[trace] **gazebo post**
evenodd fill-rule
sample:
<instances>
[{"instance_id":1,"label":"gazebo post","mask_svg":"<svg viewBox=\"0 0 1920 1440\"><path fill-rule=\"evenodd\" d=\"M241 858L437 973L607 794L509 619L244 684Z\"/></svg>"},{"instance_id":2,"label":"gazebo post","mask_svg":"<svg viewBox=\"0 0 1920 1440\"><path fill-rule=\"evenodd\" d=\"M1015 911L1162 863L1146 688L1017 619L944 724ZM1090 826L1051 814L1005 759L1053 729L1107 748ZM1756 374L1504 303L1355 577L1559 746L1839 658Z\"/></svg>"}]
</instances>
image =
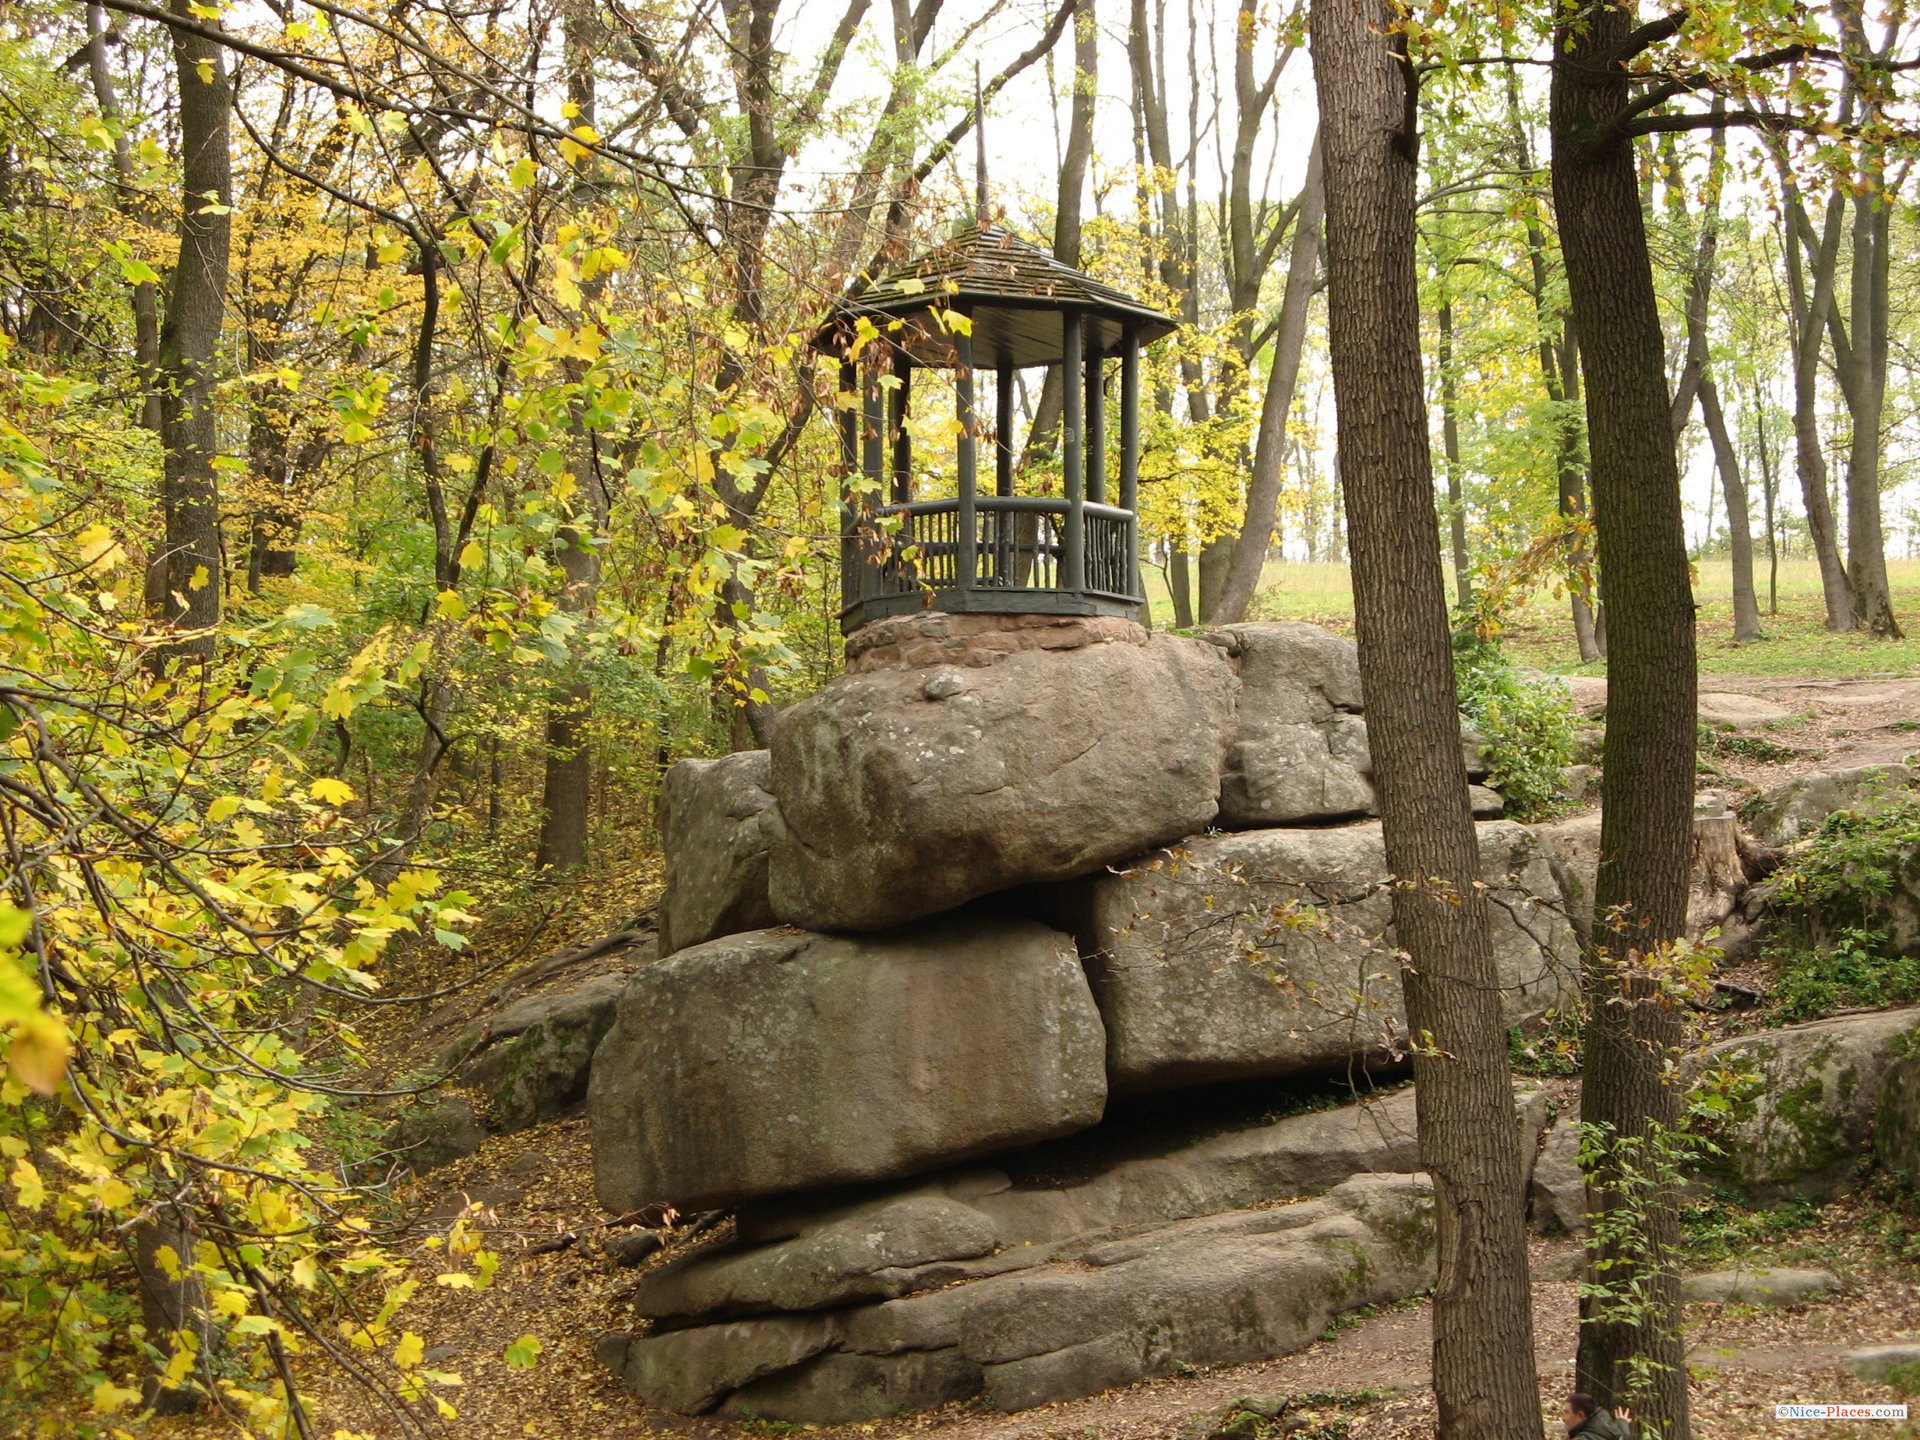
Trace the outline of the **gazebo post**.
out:
<instances>
[{"instance_id":1,"label":"gazebo post","mask_svg":"<svg viewBox=\"0 0 1920 1440\"><path fill-rule=\"evenodd\" d=\"M1086 475L1085 488L1087 501L1102 505L1106 500L1106 436L1103 361L1097 338L1097 327L1088 326L1083 334L1086 347Z\"/></svg>"},{"instance_id":2,"label":"gazebo post","mask_svg":"<svg viewBox=\"0 0 1920 1440\"><path fill-rule=\"evenodd\" d=\"M1003 359L997 364L996 379L996 494L1003 497L1013 495L1014 456L1012 444L1013 426L1014 368L1010 360Z\"/></svg>"},{"instance_id":3,"label":"gazebo post","mask_svg":"<svg viewBox=\"0 0 1920 1440\"><path fill-rule=\"evenodd\" d=\"M957 441L957 478L958 500L956 523L955 584L961 592L971 591L975 586L978 549L976 506L977 462L974 359L971 334L963 333L955 337L957 368L955 379L956 414L959 430Z\"/></svg>"},{"instance_id":4,"label":"gazebo post","mask_svg":"<svg viewBox=\"0 0 1920 1440\"><path fill-rule=\"evenodd\" d=\"M1056 587L1064 594L1077 597L1084 591L1084 434L1082 369L1083 361L1083 319L1078 310L1063 313L1062 395L1063 399L1062 435L1063 485L1066 510L1060 574Z\"/></svg>"},{"instance_id":5,"label":"gazebo post","mask_svg":"<svg viewBox=\"0 0 1920 1440\"><path fill-rule=\"evenodd\" d=\"M903 347L894 349L894 371L899 383L893 390L891 435L892 441L892 499L895 504L906 504L912 501L911 440L908 428L910 409L913 363Z\"/></svg>"},{"instance_id":6,"label":"gazebo post","mask_svg":"<svg viewBox=\"0 0 1920 1440\"><path fill-rule=\"evenodd\" d=\"M858 390L859 380L858 368L852 360L843 356L839 368L839 401L840 482L839 486L843 607L854 600L853 584L859 557L855 543L856 507L857 497L853 482L859 468L861 421Z\"/></svg>"},{"instance_id":7,"label":"gazebo post","mask_svg":"<svg viewBox=\"0 0 1920 1440\"><path fill-rule=\"evenodd\" d=\"M868 484L869 504L884 496L883 400L874 366L869 361L862 383L862 474ZM860 555L856 558L863 567L868 563L868 556Z\"/></svg>"},{"instance_id":8,"label":"gazebo post","mask_svg":"<svg viewBox=\"0 0 1920 1440\"><path fill-rule=\"evenodd\" d=\"M1127 514L1127 548L1131 573L1128 577L1131 596L1142 596L1138 564L1139 543L1137 510L1140 449L1139 370L1140 349L1138 327L1130 321L1123 325L1122 357L1120 382L1121 390L1119 485L1118 504Z\"/></svg>"}]
</instances>

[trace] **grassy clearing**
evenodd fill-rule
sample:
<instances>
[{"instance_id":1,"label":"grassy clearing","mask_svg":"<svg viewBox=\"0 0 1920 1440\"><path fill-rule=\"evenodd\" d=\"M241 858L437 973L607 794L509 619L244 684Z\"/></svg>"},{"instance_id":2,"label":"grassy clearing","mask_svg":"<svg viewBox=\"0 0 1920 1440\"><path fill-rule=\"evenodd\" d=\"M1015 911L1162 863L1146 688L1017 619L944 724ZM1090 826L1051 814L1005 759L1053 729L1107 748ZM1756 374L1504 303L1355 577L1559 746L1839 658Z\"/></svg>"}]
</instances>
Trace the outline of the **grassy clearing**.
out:
<instances>
[{"instance_id":1,"label":"grassy clearing","mask_svg":"<svg viewBox=\"0 0 1920 1440\"><path fill-rule=\"evenodd\" d=\"M1904 641L1876 641L1859 634L1829 634L1824 628L1818 566L1811 559L1783 561L1779 570L1779 614L1762 616L1768 638L1747 645L1733 645L1729 562L1706 560L1697 565L1696 595L1699 601L1699 670L1702 675L1766 675L1840 678L1920 672L1920 559L1889 561L1895 610L1910 634ZM1266 569L1252 609L1257 618L1306 620L1350 633L1353 621L1349 568L1343 563L1272 562ZM1557 673L1604 673L1604 664L1579 665L1564 598L1542 589L1510 617L1506 640L1514 660ZM1170 625L1172 612L1162 575L1150 568L1145 576L1156 626ZM1763 612L1766 606L1764 560L1760 572Z\"/></svg>"}]
</instances>

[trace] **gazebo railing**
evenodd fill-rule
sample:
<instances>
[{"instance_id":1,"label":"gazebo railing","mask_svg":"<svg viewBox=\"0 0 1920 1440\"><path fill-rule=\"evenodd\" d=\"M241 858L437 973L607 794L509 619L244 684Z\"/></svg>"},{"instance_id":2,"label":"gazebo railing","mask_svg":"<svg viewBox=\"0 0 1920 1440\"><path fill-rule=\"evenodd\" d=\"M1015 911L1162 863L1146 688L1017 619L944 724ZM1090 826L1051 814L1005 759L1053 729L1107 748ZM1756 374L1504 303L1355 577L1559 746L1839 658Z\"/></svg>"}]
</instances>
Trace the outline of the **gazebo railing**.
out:
<instances>
[{"instance_id":1,"label":"gazebo railing","mask_svg":"<svg viewBox=\"0 0 1920 1440\"><path fill-rule=\"evenodd\" d=\"M922 607L960 610L1050 613L1129 613L1143 602L1134 568L1136 516L1126 509L1090 501L1075 509L1065 498L995 495L889 504L865 516L854 526L843 556L843 629Z\"/></svg>"}]
</instances>

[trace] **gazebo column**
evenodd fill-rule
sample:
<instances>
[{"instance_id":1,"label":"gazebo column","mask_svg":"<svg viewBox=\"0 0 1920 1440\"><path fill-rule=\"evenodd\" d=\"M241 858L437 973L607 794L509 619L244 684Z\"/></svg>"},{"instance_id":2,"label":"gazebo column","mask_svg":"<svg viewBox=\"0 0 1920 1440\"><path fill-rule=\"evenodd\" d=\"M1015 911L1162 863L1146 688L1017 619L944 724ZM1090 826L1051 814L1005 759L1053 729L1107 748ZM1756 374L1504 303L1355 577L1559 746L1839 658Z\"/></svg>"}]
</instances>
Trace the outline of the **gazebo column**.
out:
<instances>
[{"instance_id":1,"label":"gazebo column","mask_svg":"<svg viewBox=\"0 0 1920 1440\"><path fill-rule=\"evenodd\" d=\"M1130 595L1137 598L1143 595L1139 572L1138 484L1140 451L1139 366L1140 347L1137 325L1129 321L1123 328L1120 386L1120 443L1118 504L1127 514L1126 546Z\"/></svg>"},{"instance_id":2,"label":"gazebo column","mask_svg":"<svg viewBox=\"0 0 1920 1440\"><path fill-rule=\"evenodd\" d=\"M955 379L956 418L959 429L957 444L957 478L958 500L956 522L955 585L963 593L975 587L978 550L976 506L977 456L973 344L970 333L955 336L957 367Z\"/></svg>"},{"instance_id":3,"label":"gazebo column","mask_svg":"<svg viewBox=\"0 0 1920 1440\"><path fill-rule=\"evenodd\" d=\"M1013 440L1014 368L1010 360L1003 359L997 364L996 381L996 495L1011 496L1013 492L1014 459Z\"/></svg>"},{"instance_id":4,"label":"gazebo column","mask_svg":"<svg viewBox=\"0 0 1920 1440\"><path fill-rule=\"evenodd\" d=\"M1087 500L1098 505L1106 502L1106 435L1103 361L1098 347L1097 327L1088 326L1085 332L1085 419L1086 431L1085 488Z\"/></svg>"},{"instance_id":5,"label":"gazebo column","mask_svg":"<svg viewBox=\"0 0 1920 1440\"><path fill-rule=\"evenodd\" d=\"M892 439L892 498L894 504L906 504L912 501L911 441L907 425L910 410L913 362L903 349L894 351L894 371L899 383L893 390L891 435Z\"/></svg>"},{"instance_id":6,"label":"gazebo column","mask_svg":"<svg viewBox=\"0 0 1920 1440\"><path fill-rule=\"evenodd\" d=\"M843 358L839 368L838 422L840 451L840 471L839 480L842 599L843 608L858 599L855 581L859 559L854 537L859 500L854 483L860 461L861 422L858 367L852 360Z\"/></svg>"},{"instance_id":7,"label":"gazebo column","mask_svg":"<svg viewBox=\"0 0 1920 1440\"><path fill-rule=\"evenodd\" d=\"M882 395L876 378L870 367L862 386L862 474L870 484L869 494L876 497L883 494L884 471L883 424Z\"/></svg>"},{"instance_id":8,"label":"gazebo column","mask_svg":"<svg viewBox=\"0 0 1920 1440\"><path fill-rule=\"evenodd\" d=\"M1063 485L1066 510L1061 562L1056 588L1063 594L1076 597L1084 591L1084 436L1082 367L1083 353L1083 319L1077 311L1069 311L1063 315L1062 397L1063 401L1062 434Z\"/></svg>"}]
</instances>

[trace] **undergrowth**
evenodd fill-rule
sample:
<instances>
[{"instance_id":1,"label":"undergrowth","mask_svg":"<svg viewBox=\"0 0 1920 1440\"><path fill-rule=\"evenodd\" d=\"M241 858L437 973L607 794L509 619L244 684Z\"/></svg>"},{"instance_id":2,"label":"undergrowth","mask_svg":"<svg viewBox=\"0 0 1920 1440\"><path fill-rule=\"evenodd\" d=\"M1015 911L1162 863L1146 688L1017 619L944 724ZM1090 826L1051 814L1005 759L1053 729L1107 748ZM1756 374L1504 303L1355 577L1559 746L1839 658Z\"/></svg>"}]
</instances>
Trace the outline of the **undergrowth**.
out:
<instances>
[{"instance_id":1,"label":"undergrowth","mask_svg":"<svg viewBox=\"0 0 1920 1440\"><path fill-rule=\"evenodd\" d=\"M1456 679L1461 709L1486 741L1490 783L1501 792L1509 814L1521 819L1540 818L1564 803L1565 769L1573 760L1575 744L1574 706L1566 688L1558 682L1532 679L1511 664L1497 641L1482 640L1471 629L1457 633L1454 648Z\"/></svg>"},{"instance_id":2,"label":"undergrowth","mask_svg":"<svg viewBox=\"0 0 1920 1440\"><path fill-rule=\"evenodd\" d=\"M1830 815L1776 876L1775 906L1782 920L1769 956L1775 971L1775 1018L1784 1022L1811 1018L1852 1007L1885 1007L1920 1000L1920 955L1906 953L1887 932L1898 895L1920 890L1920 795L1893 800L1868 811L1842 810Z\"/></svg>"}]
</instances>

